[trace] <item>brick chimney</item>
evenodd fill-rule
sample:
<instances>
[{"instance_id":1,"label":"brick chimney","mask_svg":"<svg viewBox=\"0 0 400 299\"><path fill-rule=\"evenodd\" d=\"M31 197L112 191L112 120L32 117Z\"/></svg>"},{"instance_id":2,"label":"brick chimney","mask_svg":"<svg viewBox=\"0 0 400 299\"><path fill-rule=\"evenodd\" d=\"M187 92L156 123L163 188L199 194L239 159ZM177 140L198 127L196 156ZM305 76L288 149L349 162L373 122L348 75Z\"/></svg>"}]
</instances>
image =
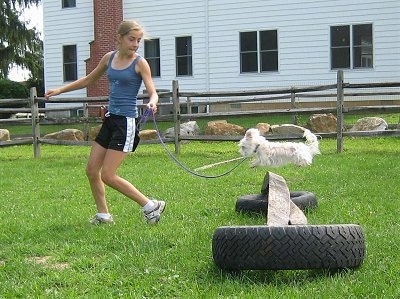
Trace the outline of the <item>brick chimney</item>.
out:
<instances>
[{"instance_id":1,"label":"brick chimney","mask_svg":"<svg viewBox=\"0 0 400 299\"><path fill-rule=\"evenodd\" d=\"M94 16L94 22L93 26L94 34L94 39L90 44L90 56L86 61L86 73L89 74L97 65L103 55L110 51L115 49L116 45L116 35L117 29L123 18L123 7L122 0L93 0ZM108 81L105 74L95 83L87 88L87 97L106 96L109 94L109 88Z\"/></svg>"}]
</instances>

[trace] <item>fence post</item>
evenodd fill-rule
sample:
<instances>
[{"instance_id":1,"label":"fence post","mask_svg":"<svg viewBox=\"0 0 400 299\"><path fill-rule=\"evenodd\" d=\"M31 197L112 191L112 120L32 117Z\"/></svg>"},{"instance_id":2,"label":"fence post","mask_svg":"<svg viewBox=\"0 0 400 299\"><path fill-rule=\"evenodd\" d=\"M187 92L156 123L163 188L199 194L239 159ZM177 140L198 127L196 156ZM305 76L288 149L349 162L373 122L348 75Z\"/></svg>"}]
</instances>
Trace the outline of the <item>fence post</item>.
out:
<instances>
[{"instance_id":1,"label":"fence post","mask_svg":"<svg viewBox=\"0 0 400 299\"><path fill-rule=\"evenodd\" d=\"M189 114L192 114L192 108L191 97L187 97L187 112L185 113Z\"/></svg>"},{"instance_id":2,"label":"fence post","mask_svg":"<svg viewBox=\"0 0 400 299\"><path fill-rule=\"evenodd\" d=\"M295 99L296 95L292 87L291 96L291 108L294 109L296 108L296 104ZM297 124L297 115L292 115L292 124L298 125Z\"/></svg>"},{"instance_id":3,"label":"fence post","mask_svg":"<svg viewBox=\"0 0 400 299\"><path fill-rule=\"evenodd\" d=\"M344 78L342 69L337 72L337 153L342 153L343 151L343 109L344 95L343 82Z\"/></svg>"},{"instance_id":4,"label":"fence post","mask_svg":"<svg viewBox=\"0 0 400 299\"><path fill-rule=\"evenodd\" d=\"M172 93L174 120L174 136L175 150L175 154L179 154L180 152L180 141L179 143L180 137L180 110L179 89L179 85L177 80L173 80L172 83Z\"/></svg>"},{"instance_id":5,"label":"fence post","mask_svg":"<svg viewBox=\"0 0 400 299\"><path fill-rule=\"evenodd\" d=\"M89 140L89 110L88 103L83 103L83 111L84 123L83 128L84 140L87 141Z\"/></svg>"},{"instance_id":6,"label":"fence post","mask_svg":"<svg viewBox=\"0 0 400 299\"><path fill-rule=\"evenodd\" d=\"M40 128L39 123L40 121L39 116L39 112L37 96L37 92L35 87L31 87L33 88L30 88L30 102L31 106L32 128L33 147L34 153L34 158L40 158L40 140L39 142L40 134Z\"/></svg>"}]
</instances>

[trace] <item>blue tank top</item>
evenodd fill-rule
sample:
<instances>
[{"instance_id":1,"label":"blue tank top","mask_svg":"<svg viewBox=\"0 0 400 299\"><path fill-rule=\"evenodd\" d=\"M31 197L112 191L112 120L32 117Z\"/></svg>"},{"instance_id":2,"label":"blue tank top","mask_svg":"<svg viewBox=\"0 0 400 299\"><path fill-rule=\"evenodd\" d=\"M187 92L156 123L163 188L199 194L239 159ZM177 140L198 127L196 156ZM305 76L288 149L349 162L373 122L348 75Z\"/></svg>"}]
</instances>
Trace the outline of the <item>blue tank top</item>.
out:
<instances>
[{"instance_id":1,"label":"blue tank top","mask_svg":"<svg viewBox=\"0 0 400 299\"><path fill-rule=\"evenodd\" d=\"M116 52L112 53L108 63L107 74L109 82L109 104L108 111L112 114L128 117L132 117L134 118L138 117L137 101L137 97L142 81L141 76L136 73L135 68L136 65L141 58L140 54L127 68L120 70L112 69L111 64Z\"/></svg>"}]
</instances>

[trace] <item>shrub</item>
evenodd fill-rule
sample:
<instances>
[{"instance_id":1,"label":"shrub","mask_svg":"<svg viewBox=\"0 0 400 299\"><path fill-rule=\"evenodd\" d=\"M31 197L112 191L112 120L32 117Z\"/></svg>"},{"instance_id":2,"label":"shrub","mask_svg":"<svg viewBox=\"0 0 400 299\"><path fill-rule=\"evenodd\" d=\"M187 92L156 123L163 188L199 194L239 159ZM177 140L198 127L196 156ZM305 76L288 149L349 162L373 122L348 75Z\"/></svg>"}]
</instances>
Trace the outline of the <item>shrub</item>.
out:
<instances>
[{"instance_id":1,"label":"shrub","mask_svg":"<svg viewBox=\"0 0 400 299\"><path fill-rule=\"evenodd\" d=\"M29 97L29 91L27 87L21 83L8 80L0 80L0 99L14 99L25 98Z\"/></svg>"},{"instance_id":2,"label":"shrub","mask_svg":"<svg viewBox=\"0 0 400 299\"><path fill-rule=\"evenodd\" d=\"M0 80L0 108L19 108L24 107L27 105L24 103L19 104L8 101L8 99L28 99L29 95L29 91L27 87L23 84L16 82L8 80ZM0 119L5 118L9 118L12 113L0 113Z\"/></svg>"}]
</instances>

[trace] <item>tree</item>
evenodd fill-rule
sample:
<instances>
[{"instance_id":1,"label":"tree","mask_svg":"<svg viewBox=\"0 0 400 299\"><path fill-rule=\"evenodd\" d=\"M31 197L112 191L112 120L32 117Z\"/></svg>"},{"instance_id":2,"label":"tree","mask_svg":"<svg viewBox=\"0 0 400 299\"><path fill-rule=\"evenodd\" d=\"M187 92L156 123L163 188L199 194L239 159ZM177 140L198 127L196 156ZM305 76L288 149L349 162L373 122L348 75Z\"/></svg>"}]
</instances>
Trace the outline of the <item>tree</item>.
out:
<instances>
[{"instance_id":1,"label":"tree","mask_svg":"<svg viewBox=\"0 0 400 299\"><path fill-rule=\"evenodd\" d=\"M31 79L37 80L43 78L43 43L36 28L30 29L27 28L27 22L23 21L19 19L24 9L32 5L38 5L41 0L0 0L1 11L0 14L0 79L5 79L13 66L18 66L25 68L31 72Z\"/></svg>"}]
</instances>

